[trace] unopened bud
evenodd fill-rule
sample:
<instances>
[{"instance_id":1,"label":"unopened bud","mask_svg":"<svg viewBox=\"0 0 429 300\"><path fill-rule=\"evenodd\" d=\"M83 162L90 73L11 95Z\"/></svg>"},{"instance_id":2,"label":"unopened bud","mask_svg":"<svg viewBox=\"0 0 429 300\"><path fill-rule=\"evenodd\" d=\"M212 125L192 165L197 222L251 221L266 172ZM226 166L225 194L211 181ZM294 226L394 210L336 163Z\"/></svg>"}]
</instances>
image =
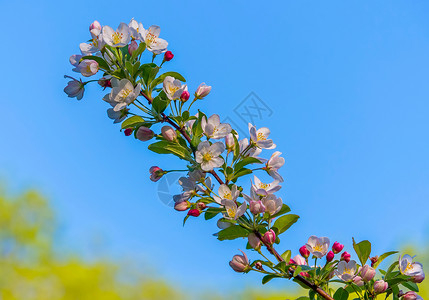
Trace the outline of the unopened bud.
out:
<instances>
[{"instance_id":1,"label":"unopened bud","mask_svg":"<svg viewBox=\"0 0 429 300\"><path fill-rule=\"evenodd\" d=\"M251 212L255 215L266 212L265 211L265 207L262 202L263 201L257 200L259 201L250 201L249 206Z\"/></svg>"},{"instance_id":2,"label":"unopened bud","mask_svg":"<svg viewBox=\"0 0 429 300\"><path fill-rule=\"evenodd\" d=\"M421 283L425 278L425 274L422 272L418 273L420 274L415 275L412 277L412 281L415 283Z\"/></svg>"},{"instance_id":3,"label":"unopened bud","mask_svg":"<svg viewBox=\"0 0 429 300\"><path fill-rule=\"evenodd\" d=\"M260 263L259 261L255 263L255 268L262 271L264 270L261 261Z\"/></svg>"},{"instance_id":4,"label":"unopened bud","mask_svg":"<svg viewBox=\"0 0 429 300\"><path fill-rule=\"evenodd\" d=\"M100 23L96 20L94 22L90 24L89 29L90 31L94 29L101 30L102 28Z\"/></svg>"},{"instance_id":5,"label":"unopened bud","mask_svg":"<svg viewBox=\"0 0 429 300\"><path fill-rule=\"evenodd\" d=\"M371 267L368 265L364 265L361 270L361 276L363 281L368 282L374 278L376 273L375 269Z\"/></svg>"},{"instance_id":6,"label":"unopened bud","mask_svg":"<svg viewBox=\"0 0 429 300\"><path fill-rule=\"evenodd\" d=\"M353 283L360 287L364 285L364 281L362 280L361 276L355 276L353 279Z\"/></svg>"},{"instance_id":7,"label":"unopened bud","mask_svg":"<svg viewBox=\"0 0 429 300\"><path fill-rule=\"evenodd\" d=\"M305 245L303 246L299 249L300 254L305 258L308 258L310 256L310 252Z\"/></svg>"},{"instance_id":8,"label":"unopened bud","mask_svg":"<svg viewBox=\"0 0 429 300\"><path fill-rule=\"evenodd\" d=\"M183 102L187 102L185 101L189 100L190 96L190 93L186 90L184 90L181 95L180 98L180 100Z\"/></svg>"},{"instance_id":9,"label":"unopened bud","mask_svg":"<svg viewBox=\"0 0 429 300\"><path fill-rule=\"evenodd\" d=\"M207 96L210 92L211 90L211 86L208 86L204 83L202 83L197 89L195 93L195 97L198 99L202 99Z\"/></svg>"},{"instance_id":10,"label":"unopened bud","mask_svg":"<svg viewBox=\"0 0 429 300\"><path fill-rule=\"evenodd\" d=\"M150 180L155 182L159 180L165 173L162 169L156 166L152 166L149 170L150 174Z\"/></svg>"},{"instance_id":11,"label":"unopened bud","mask_svg":"<svg viewBox=\"0 0 429 300\"><path fill-rule=\"evenodd\" d=\"M327 254L326 258L327 262L331 262L333 259L335 255L333 251L329 251Z\"/></svg>"},{"instance_id":12,"label":"unopened bud","mask_svg":"<svg viewBox=\"0 0 429 300\"><path fill-rule=\"evenodd\" d=\"M124 131L125 136L130 136L132 134L133 130L133 128L126 128Z\"/></svg>"},{"instance_id":13,"label":"unopened bud","mask_svg":"<svg viewBox=\"0 0 429 300\"><path fill-rule=\"evenodd\" d=\"M374 292L377 293L382 293L386 291L388 287L388 283L383 280L378 280L380 281L375 281L374 286Z\"/></svg>"},{"instance_id":14,"label":"unopened bud","mask_svg":"<svg viewBox=\"0 0 429 300\"><path fill-rule=\"evenodd\" d=\"M164 60L167 61L171 61L169 60L173 59L174 55L171 51L166 51L168 52L165 52L164 56Z\"/></svg>"},{"instance_id":15,"label":"unopened bud","mask_svg":"<svg viewBox=\"0 0 429 300\"><path fill-rule=\"evenodd\" d=\"M111 80L107 78L103 77L98 80L98 84L105 89L107 87L111 87Z\"/></svg>"},{"instance_id":16,"label":"unopened bud","mask_svg":"<svg viewBox=\"0 0 429 300\"><path fill-rule=\"evenodd\" d=\"M332 247L332 251L335 253L333 254L337 254L343 250L344 246L345 245L340 244L339 242L335 242Z\"/></svg>"},{"instance_id":17,"label":"unopened bud","mask_svg":"<svg viewBox=\"0 0 429 300\"><path fill-rule=\"evenodd\" d=\"M174 142L177 138L177 134L175 130L170 126L163 126L161 129L161 133L164 138L168 141Z\"/></svg>"},{"instance_id":18,"label":"unopened bud","mask_svg":"<svg viewBox=\"0 0 429 300\"><path fill-rule=\"evenodd\" d=\"M136 136L137 138L138 139L142 141L147 141L153 138L154 136L154 132L149 128L142 126L137 130Z\"/></svg>"},{"instance_id":19,"label":"unopened bud","mask_svg":"<svg viewBox=\"0 0 429 300\"><path fill-rule=\"evenodd\" d=\"M275 240L276 240L276 236L275 232L271 229L265 233L262 239L265 243L270 245L274 244Z\"/></svg>"},{"instance_id":20,"label":"unopened bud","mask_svg":"<svg viewBox=\"0 0 429 300\"><path fill-rule=\"evenodd\" d=\"M128 46L128 52L131 56L132 55L134 51L138 49L139 46L138 45L136 41L134 39Z\"/></svg>"},{"instance_id":21,"label":"unopened bud","mask_svg":"<svg viewBox=\"0 0 429 300\"><path fill-rule=\"evenodd\" d=\"M187 201L184 201L176 203L175 202L174 209L178 211L183 211L187 210L190 206L190 203Z\"/></svg>"},{"instance_id":22,"label":"unopened bud","mask_svg":"<svg viewBox=\"0 0 429 300\"><path fill-rule=\"evenodd\" d=\"M225 142L226 148L228 151L229 152L234 150L235 145L235 141L232 133L230 133L226 136L225 137Z\"/></svg>"},{"instance_id":23,"label":"unopened bud","mask_svg":"<svg viewBox=\"0 0 429 300\"><path fill-rule=\"evenodd\" d=\"M371 267L373 267L378 260L378 256L375 256L370 258L371 263Z\"/></svg>"},{"instance_id":24,"label":"unopened bud","mask_svg":"<svg viewBox=\"0 0 429 300\"><path fill-rule=\"evenodd\" d=\"M303 277L310 278L310 274L307 272L302 272L299 274Z\"/></svg>"},{"instance_id":25,"label":"unopened bud","mask_svg":"<svg viewBox=\"0 0 429 300\"><path fill-rule=\"evenodd\" d=\"M341 260L343 260L347 262L348 264L349 260L350 262L351 256L348 252L343 252L341 256Z\"/></svg>"},{"instance_id":26,"label":"unopened bud","mask_svg":"<svg viewBox=\"0 0 429 300\"><path fill-rule=\"evenodd\" d=\"M418 296L414 291L410 291L406 293L402 296L403 298L401 299L406 300L416 300Z\"/></svg>"},{"instance_id":27,"label":"unopened bud","mask_svg":"<svg viewBox=\"0 0 429 300\"><path fill-rule=\"evenodd\" d=\"M197 205L197 206L200 211L204 210L207 206L206 204L202 202L198 202Z\"/></svg>"},{"instance_id":28,"label":"unopened bud","mask_svg":"<svg viewBox=\"0 0 429 300\"><path fill-rule=\"evenodd\" d=\"M191 209L188 211L188 215L190 216L197 217L199 216L201 212L197 209Z\"/></svg>"},{"instance_id":29,"label":"unopened bud","mask_svg":"<svg viewBox=\"0 0 429 300\"><path fill-rule=\"evenodd\" d=\"M249 261L246 254L243 251L239 250L244 254L242 255L234 255L232 259L229 263L229 264L233 270L240 273L248 271L250 267L249 265Z\"/></svg>"}]
</instances>

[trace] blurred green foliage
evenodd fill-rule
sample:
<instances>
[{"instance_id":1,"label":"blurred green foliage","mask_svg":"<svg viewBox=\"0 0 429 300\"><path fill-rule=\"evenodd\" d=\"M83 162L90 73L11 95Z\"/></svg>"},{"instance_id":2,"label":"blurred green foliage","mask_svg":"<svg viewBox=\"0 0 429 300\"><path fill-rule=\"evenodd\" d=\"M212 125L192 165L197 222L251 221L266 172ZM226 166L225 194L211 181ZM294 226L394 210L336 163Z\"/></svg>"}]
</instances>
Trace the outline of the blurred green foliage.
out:
<instances>
[{"instance_id":1,"label":"blurred green foliage","mask_svg":"<svg viewBox=\"0 0 429 300\"><path fill-rule=\"evenodd\" d=\"M8 197L4 191L0 189L0 300L72 300L162 299L195 299L224 300L228 299L272 300L294 299L307 293L303 289L298 292L276 291L267 291L267 285L259 290L250 289L245 291L237 291L227 296L219 294L214 291L185 291L173 286L162 280L154 280L152 273L150 277L142 273L129 272L125 277L132 280L124 280L123 272L127 273L127 268L119 262L104 260L100 260L94 263L89 263L78 257L64 259L55 254L54 247L55 218L47 200L34 191L27 192L16 197ZM424 282L421 286L420 295L426 300L429 296L429 286ZM422 262L425 266L429 266L429 255L423 251L418 257L418 261ZM415 253L411 248L407 248L407 253Z\"/></svg>"}]
</instances>

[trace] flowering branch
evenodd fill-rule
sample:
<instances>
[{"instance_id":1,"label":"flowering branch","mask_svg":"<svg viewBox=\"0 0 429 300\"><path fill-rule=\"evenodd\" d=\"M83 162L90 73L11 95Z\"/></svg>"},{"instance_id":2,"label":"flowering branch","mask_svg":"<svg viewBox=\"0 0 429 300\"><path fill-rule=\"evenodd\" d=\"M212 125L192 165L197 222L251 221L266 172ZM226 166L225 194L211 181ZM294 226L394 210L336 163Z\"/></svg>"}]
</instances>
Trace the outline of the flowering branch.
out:
<instances>
[{"instance_id":1,"label":"flowering branch","mask_svg":"<svg viewBox=\"0 0 429 300\"><path fill-rule=\"evenodd\" d=\"M276 194L281 188L281 184L284 180L278 171L286 163L277 150L268 159L258 156L264 151L275 149L277 145L269 138L270 130L264 127L258 129L249 123L249 138L239 139L238 133L228 124L221 123L218 115L206 116L200 109L195 115L190 114L192 106L209 95L211 88L203 83L194 91L194 99L188 102L190 96L185 78L177 72L168 72L158 75L163 65L174 58L172 51L167 51L168 43L159 37L160 29L157 25L147 28L133 19L129 24L121 23L116 31L95 21L90 27L91 41L80 45L81 54L71 55L70 61L75 71L85 77L91 77L101 71L104 75L98 80L81 81L72 77L63 91L71 98L83 99L86 84L96 81L105 89L110 90L102 99L112 107L107 110L108 117L121 124L121 128L127 136L133 135L138 141L150 142L148 149L159 154L173 155L186 162L187 175L178 180L184 192L173 197L176 211L187 211L184 223L191 217L203 216L207 220L218 217L217 224L220 230L215 234L220 241L247 238L247 249L255 251L262 257L250 263L246 254L234 256L230 263L234 271L246 273L252 271L263 274L262 283L266 283L275 278L291 279L309 291L308 299L323 298L327 300L345 300L352 294L362 300L372 300L382 293L395 299L411 300L422 299L416 293L425 276L422 265L408 255L401 256L385 270L379 269L381 279L375 281L376 269L383 260L398 252L392 251L371 258L371 244L368 240L357 243L353 240L353 246L360 264L346 251L342 252L345 247L336 241L331 247L329 238L311 236L305 245L299 249L300 255L291 258L291 249L279 254L273 246L280 243L280 236L298 220L299 216L290 213L290 208ZM270 183L263 182L255 174L248 194L238 183L243 177L258 172L263 172L273 179ZM157 181L165 174L178 170L164 170L156 165L149 169L151 181ZM149 62L145 63L143 55L146 50L150 53ZM334 290L329 283L340 283L341 287ZM164 53L161 63L156 64L157 58ZM275 256L277 263L271 262L269 255ZM139 96L147 100L147 106L140 101ZM158 125L169 123L158 130ZM311 254L315 264L309 262ZM399 287L409 290L404 293ZM269 254L265 255L261 245ZM372 266L366 264L369 258ZM319 265L325 259L324 265Z\"/></svg>"}]
</instances>

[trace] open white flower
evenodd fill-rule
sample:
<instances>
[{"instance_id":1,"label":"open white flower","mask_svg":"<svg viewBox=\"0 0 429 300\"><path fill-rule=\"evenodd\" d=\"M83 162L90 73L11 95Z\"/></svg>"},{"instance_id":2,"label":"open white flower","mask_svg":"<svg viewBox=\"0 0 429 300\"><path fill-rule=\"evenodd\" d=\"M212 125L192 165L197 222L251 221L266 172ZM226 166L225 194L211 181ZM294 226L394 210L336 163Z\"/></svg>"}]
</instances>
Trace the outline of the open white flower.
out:
<instances>
[{"instance_id":1,"label":"open white flower","mask_svg":"<svg viewBox=\"0 0 429 300\"><path fill-rule=\"evenodd\" d=\"M226 209L225 219L226 218L232 219L236 220L244 214L247 208L247 204L245 202L243 203L238 207L234 200L224 200L224 205Z\"/></svg>"},{"instance_id":2,"label":"open white flower","mask_svg":"<svg viewBox=\"0 0 429 300\"><path fill-rule=\"evenodd\" d=\"M142 34L141 38L146 44L147 49L153 53L158 54L162 53L166 51L168 46L168 42L166 40L159 38L160 31L160 27L158 26L152 25L154 26L150 26L148 30L145 30Z\"/></svg>"},{"instance_id":3,"label":"open white flower","mask_svg":"<svg viewBox=\"0 0 429 300\"><path fill-rule=\"evenodd\" d=\"M182 85L181 81L178 80L171 76L166 76L163 82L163 89L165 93L170 100L174 100L179 99L181 95L183 92L187 87L186 85Z\"/></svg>"},{"instance_id":4,"label":"open white flower","mask_svg":"<svg viewBox=\"0 0 429 300\"><path fill-rule=\"evenodd\" d=\"M220 119L219 115L215 114L214 114L207 120L205 116L201 119L201 125L205 135L210 138L216 139L220 139L225 137L230 133L232 129L230 125L231 124L224 123L220 123Z\"/></svg>"},{"instance_id":5,"label":"open white flower","mask_svg":"<svg viewBox=\"0 0 429 300\"><path fill-rule=\"evenodd\" d=\"M266 170L269 175L274 179L280 181L278 182L283 182L284 180L282 176L278 173L278 169L279 169L283 166L285 162L284 158L279 156L283 153L277 151L272 154L271 158L267 161L265 167L262 169Z\"/></svg>"},{"instance_id":6,"label":"open white flower","mask_svg":"<svg viewBox=\"0 0 429 300\"><path fill-rule=\"evenodd\" d=\"M265 207L265 211L269 213L271 216L279 212L283 205L283 203L282 198L279 198L274 195L268 195L262 199L262 202Z\"/></svg>"},{"instance_id":7,"label":"open white flower","mask_svg":"<svg viewBox=\"0 0 429 300\"><path fill-rule=\"evenodd\" d=\"M401 273L405 275L413 277L419 275L424 274L423 270L423 266L421 263L417 262L413 262L413 258L415 258L407 254L404 255L399 257L399 268Z\"/></svg>"},{"instance_id":8,"label":"open white flower","mask_svg":"<svg viewBox=\"0 0 429 300\"><path fill-rule=\"evenodd\" d=\"M124 108L137 98L140 92L141 88L140 82L135 88L132 84L128 79L123 79L119 80L115 78L111 79L112 90L110 96L110 102L116 102L116 105L114 107L114 111L118 111Z\"/></svg>"},{"instance_id":9,"label":"open white flower","mask_svg":"<svg viewBox=\"0 0 429 300\"><path fill-rule=\"evenodd\" d=\"M128 111L130 111L126 108L123 109L119 111L115 111L112 107L107 110L107 114L110 119L114 120L114 124L122 122L128 115Z\"/></svg>"},{"instance_id":10,"label":"open white flower","mask_svg":"<svg viewBox=\"0 0 429 300\"><path fill-rule=\"evenodd\" d=\"M257 194L261 196L266 196L275 192L276 192L281 189L281 186L279 185L279 181L275 180L271 183L268 184L261 182L259 178L255 176L254 177L254 183L252 183L252 187L256 193Z\"/></svg>"},{"instance_id":11,"label":"open white flower","mask_svg":"<svg viewBox=\"0 0 429 300\"><path fill-rule=\"evenodd\" d=\"M311 254L318 258L322 258L323 256L327 254L328 250L329 250L330 242L329 238L325 237L310 236L306 245L305 245L308 250L309 250Z\"/></svg>"},{"instance_id":12,"label":"open white flower","mask_svg":"<svg viewBox=\"0 0 429 300\"><path fill-rule=\"evenodd\" d=\"M355 276L357 270L357 266L356 261L352 260L347 263L346 261L340 261L337 266L337 270L335 270L335 274L342 280L346 282L352 281Z\"/></svg>"},{"instance_id":13,"label":"open white flower","mask_svg":"<svg viewBox=\"0 0 429 300\"><path fill-rule=\"evenodd\" d=\"M248 125L249 127L249 131L251 138L252 142L256 144L259 148L266 149L274 149L276 146L271 139L267 139L270 133L270 131L267 127L263 127L257 130L256 131L256 127L249 123Z\"/></svg>"},{"instance_id":14,"label":"open white flower","mask_svg":"<svg viewBox=\"0 0 429 300\"><path fill-rule=\"evenodd\" d=\"M127 24L123 23L121 23L116 31L114 31L111 27L107 26L103 26L102 33L102 37L104 42L110 46L115 47L123 47L127 45L130 41L131 39L131 35L130 30Z\"/></svg>"},{"instance_id":15,"label":"open white flower","mask_svg":"<svg viewBox=\"0 0 429 300\"><path fill-rule=\"evenodd\" d=\"M222 201L225 200L231 200L235 201L239 196L240 195L240 191L238 190L236 185L233 185L231 189L225 184L221 184L218 190L218 196L214 195L213 196L214 199L217 203L222 204Z\"/></svg>"},{"instance_id":16,"label":"open white flower","mask_svg":"<svg viewBox=\"0 0 429 300\"><path fill-rule=\"evenodd\" d=\"M143 40L143 34L141 34L145 32L145 30L142 24L138 22L133 18L128 25L129 27L132 38L136 40Z\"/></svg>"},{"instance_id":17,"label":"open white flower","mask_svg":"<svg viewBox=\"0 0 429 300\"><path fill-rule=\"evenodd\" d=\"M102 36L101 31L99 28L95 28L90 30L91 35L92 39L90 43L81 43L79 46L81 51L83 55L91 55L98 52L104 47L105 43L103 39L103 34Z\"/></svg>"},{"instance_id":18,"label":"open white flower","mask_svg":"<svg viewBox=\"0 0 429 300\"><path fill-rule=\"evenodd\" d=\"M84 86L85 84L81 81L83 80L78 80L72 77L65 75L64 78L68 78L72 79L72 80L68 82L67 86L64 88L64 92L71 98L76 97L77 100L81 100L83 96L84 92Z\"/></svg>"},{"instance_id":19,"label":"open white flower","mask_svg":"<svg viewBox=\"0 0 429 300\"><path fill-rule=\"evenodd\" d=\"M214 169L223 165L224 161L223 157L219 157L221 153L225 151L225 145L221 142L217 142L211 145L208 141L202 141L198 146L196 153L196 161L201 164L201 169L204 171L210 171Z\"/></svg>"}]
</instances>

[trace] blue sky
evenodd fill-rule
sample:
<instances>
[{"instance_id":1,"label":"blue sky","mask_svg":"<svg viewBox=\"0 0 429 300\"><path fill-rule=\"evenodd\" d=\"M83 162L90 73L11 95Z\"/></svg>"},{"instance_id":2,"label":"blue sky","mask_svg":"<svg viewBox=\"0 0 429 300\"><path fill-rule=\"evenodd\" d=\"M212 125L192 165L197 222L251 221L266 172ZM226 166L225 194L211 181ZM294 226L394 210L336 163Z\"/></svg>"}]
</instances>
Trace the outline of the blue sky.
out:
<instances>
[{"instance_id":1,"label":"blue sky","mask_svg":"<svg viewBox=\"0 0 429 300\"><path fill-rule=\"evenodd\" d=\"M2 96L0 175L15 192L33 186L51 199L59 218L58 248L66 252L78 252L90 258L105 256L139 260L157 268L157 273L185 286L204 277L201 287L242 288L258 282L259 275L242 276L231 271L227 262L245 244L241 241L220 242L210 235L216 231L215 223L193 218L185 227L181 226L183 215L165 206L156 196L158 185L148 180L148 168L156 163L165 168L181 166L174 158L160 157L148 151L145 144L124 136L106 115L107 104L100 100L104 94L96 84L88 88L82 102L67 98L63 91L66 81L62 75L72 73L68 57L78 52L78 45L89 38L88 26L94 19L113 27L134 17L146 27L157 23L175 56L166 69L181 72L187 79L192 91L203 81L213 86L211 95L200 104L203 111L233 118L239 126L247 126L235 116L234 110L249 93L254 92L272 111L272 115L258 120L255 125L270 127L278 150L284 153L287 162L281 171L286 180L280 194L293 211L301 216L300 222L284 235L281 250L298 249L310 235L328 236L350 246L352 237L371 240L376 254L396 248L405 243L427 245L429 230L428 204L429 192L429 135L428 131L429 95L429 3L425 1L253 1L179 2L175 1L103 2L12 1L1 1L0 6L3 45L0 49L3 67L1 74Z\"/></svg>"}]
</instances>

